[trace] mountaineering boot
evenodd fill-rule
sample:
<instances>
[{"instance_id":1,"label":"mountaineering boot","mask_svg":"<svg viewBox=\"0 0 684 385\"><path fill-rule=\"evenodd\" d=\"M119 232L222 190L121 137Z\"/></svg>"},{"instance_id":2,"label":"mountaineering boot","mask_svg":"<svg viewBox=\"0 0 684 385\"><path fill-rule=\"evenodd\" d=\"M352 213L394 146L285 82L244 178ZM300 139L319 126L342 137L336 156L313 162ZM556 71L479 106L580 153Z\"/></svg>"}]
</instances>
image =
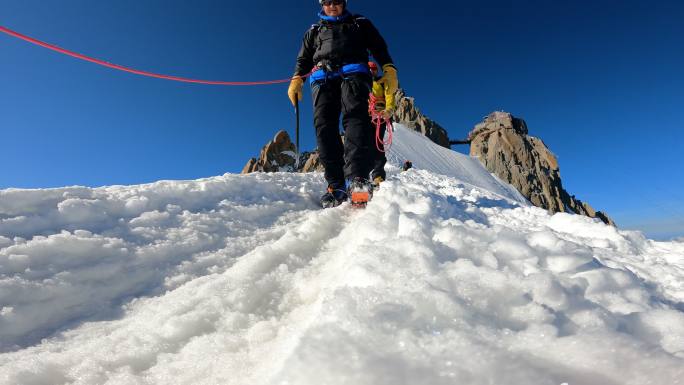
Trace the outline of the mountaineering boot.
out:
<instances>
[{"instance_id":1,"label":"mountaineering boot","mask_svg":"<svg viewBox=\"0 0 684 385\"><path fill-rule=\"evenodd\" d=\"M378 190L380 187L380 185L383 181L384 183L384 178L381 176L377 176L373 179L372 188L373 186L373 190Z\"/></svg>"},{"instance_id":2,"label":"mountaineering boot","mask_svg":"<svg viewBox=\"0 0 684 385\"><path fill-rule=\"evenodd\" d=\"M366 179L359 177L355 177L348 185L348 194L350 198L353 207L365 207L367 203L371 200L373 192L373 188L371 183Z\"/></svg>"},{"instance_id":3,"label":"mountaineering boot","mask_svg":"<svg viewBox=\"0 0 684 385\"><path fill-rule=\"evenodd\" d=\"M335 207L341 204L346 201L348 197L347 193L344 189L336 188L332 185L329 185L326 193L321 197L320 201L322 208L328 208Z\"/></svg>"}]
</instances>

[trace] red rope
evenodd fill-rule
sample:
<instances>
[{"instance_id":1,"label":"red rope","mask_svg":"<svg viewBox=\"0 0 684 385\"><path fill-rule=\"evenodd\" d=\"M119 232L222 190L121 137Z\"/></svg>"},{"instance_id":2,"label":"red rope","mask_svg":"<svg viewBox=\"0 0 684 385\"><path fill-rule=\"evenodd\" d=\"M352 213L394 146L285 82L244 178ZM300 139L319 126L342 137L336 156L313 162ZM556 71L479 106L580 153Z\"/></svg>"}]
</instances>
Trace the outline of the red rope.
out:
<instances>
[{"instance_id":1,"label":"red rope","mask_svg":"<svg viewBox=\"0 0 684 385\"><path fill-rule=\"evenodd\" d=\"M369 100L369 109L371 117L371 121L375 126L376 129L375 134L375 142L377 150L384 153L389 151L393 138L393 129L391 119L383 114L382 111L377 111L376 108L377 99L371 92ZM381 128L384 123L386 127L387 140L384 140L381 134Z\"/></svg>"},{"instance_id":2,"label":"red rope","mask_svg":"<svg viewBox=\"0 0 684 385\"><path fill-rule=\"evenodd\" d=\"M290 82L292 78L264 81L241 82L203 80L186 78L182 77L159 74L135 69L111 63L64 49L60 47L44 42L19 33L2 26L0 26L0 31L17 38L60 53L97 64L107 67L144 76L163 79L171 80L180 82L232 86L243 86L262 85L284 83ZM299 77L306 78L310 73Z\"/></svg>"}]
</instances>

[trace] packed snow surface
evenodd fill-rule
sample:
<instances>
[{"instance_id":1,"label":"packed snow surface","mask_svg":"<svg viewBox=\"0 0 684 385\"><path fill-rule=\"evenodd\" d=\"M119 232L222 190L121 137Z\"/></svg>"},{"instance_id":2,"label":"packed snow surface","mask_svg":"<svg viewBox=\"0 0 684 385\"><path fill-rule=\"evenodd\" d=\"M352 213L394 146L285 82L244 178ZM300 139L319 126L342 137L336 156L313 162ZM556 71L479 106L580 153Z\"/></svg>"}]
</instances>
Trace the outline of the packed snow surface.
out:
<instances>
[{"instance_id":1,"label":"packed snow surface","mask_svg":"<svg viewBox=\"0 0 684 385\"><path fill-rule=\"evenodd\" d=\"M553 214L531 206L471 159L437 147L400 127L389 159L396 165L408 158L416 167L406 173L388 165L389 176L366 209L353 209L347 204L333 209L319 210L317 201L325 186L322 175L282 173L223 176L193 181L163 181L147 185L0 191L0 383L5 384L463 384L640 384L684 384L684 243L651 241L638 232L622 231L582 216Z\"/></svg>"}]
</instances>

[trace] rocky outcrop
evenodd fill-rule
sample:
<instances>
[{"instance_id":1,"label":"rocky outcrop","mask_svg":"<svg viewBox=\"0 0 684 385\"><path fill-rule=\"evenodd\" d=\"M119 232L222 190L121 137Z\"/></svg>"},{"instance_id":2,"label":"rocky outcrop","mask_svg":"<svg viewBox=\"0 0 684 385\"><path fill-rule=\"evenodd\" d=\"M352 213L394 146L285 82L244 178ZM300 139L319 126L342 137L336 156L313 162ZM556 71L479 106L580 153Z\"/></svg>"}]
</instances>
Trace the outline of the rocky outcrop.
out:
<instances>
[{"instance_id":1,"label":"rocky outcrop","mask_svg":"<svg viewBox=\"0 0 684 385\"><path fill-rule=\"evenodd\" d=\"M434 121L422 114L415 104L414 98L406 96L402 89L398 89L395 96L396 100L396 109L393 115L393 121L400 123L411 129L421 133L429 138L435 143L447 148L450 148L449 138L446 130Z\"/></svg>"},{"instance_id":2,"label":"rocky outcrop","mask_svg":"<svg viewBox=\"0 0 684 385\"><path fill-rule=\"evenodd\" d=\"M471 144L470 155L479 159L488 170L512 185L533 204L553 212L570 212L600 219L605 223L614 225L613 221L604 213L595 210L587 203L581 201L568 193L562 186L557 158L547 147L542 140L528 135L528 129L524 120L513 117L509 112L492 112L467 135Z\"/></svg>"},{"instance_id":3,"label":"rocky outcrop","mask_svg":"<svg viewBox=\"0 0 684 385\"><path fill-rule=\"evenodd\" d=\"M316 151L309 153L308 152L302 155L302 162L303 166L297 171L301 172L305 172L324 171L324 168L320 160L319 154L317 150Z\"/></svg>"},{"instance_id":4,"label":"rocky outcrop","mask_svg":"<svg viewBox=\"0 0 684 385\"><path fill-rule=\"evenodd\" d=\"M292 142L287 131L281 130L274 136L273 140L268 142L262 149L258 158L251 158L242 170L243 174L254 172L276 172L280 171L289 172L299 172L322 171L323 169L318 156L318 152L304 152L300 154L298 166L296 163L296 147Z\"/></svg>"},{"instance_id":5,"label":"rocky outcrop","mask_svg":"<svg viewBox=\"0 0 684 385\"><path fill-rule=\"evenodd\" d=\"M296 156L296 149L287 132L283 130L277 132L272 141L269 141L262 149L258 158L251 158L244 167L242 173L261 172L294 171Z\"/></svg>"}]
</instances>

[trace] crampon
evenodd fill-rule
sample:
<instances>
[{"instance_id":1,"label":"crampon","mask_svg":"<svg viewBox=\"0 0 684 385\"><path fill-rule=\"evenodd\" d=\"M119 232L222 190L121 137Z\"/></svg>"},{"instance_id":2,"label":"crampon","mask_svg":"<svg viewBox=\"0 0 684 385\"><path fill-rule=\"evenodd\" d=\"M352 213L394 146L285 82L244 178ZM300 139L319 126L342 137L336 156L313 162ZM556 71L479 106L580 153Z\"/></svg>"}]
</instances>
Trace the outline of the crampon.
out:
<instances>
[{"instance_id":1,"label":"crampon","mask_svg":"<svg viewBox=\"0 0 684 385\"><path fill-rule=\"evenodd\" d=\"M372 184L368 180L358 177L352 180L348 187L348 193L352 207L361 208L366 207L367 203L372 199L373 189Z\"/></svg>"}]
</instances>

